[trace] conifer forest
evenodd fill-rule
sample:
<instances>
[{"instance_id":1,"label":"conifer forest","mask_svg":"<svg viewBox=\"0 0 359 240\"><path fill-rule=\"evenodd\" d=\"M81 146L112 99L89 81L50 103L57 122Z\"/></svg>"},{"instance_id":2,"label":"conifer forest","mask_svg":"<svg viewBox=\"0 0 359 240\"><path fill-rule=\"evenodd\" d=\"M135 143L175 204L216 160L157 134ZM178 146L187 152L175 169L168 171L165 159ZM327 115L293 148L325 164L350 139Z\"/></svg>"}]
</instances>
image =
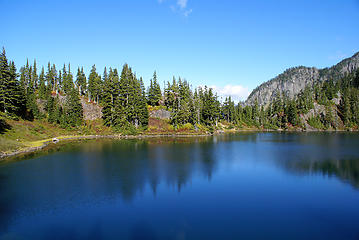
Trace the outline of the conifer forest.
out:
<instances>
[{"instance_id":1,"label":"conifer forest","mask_svg":"<svg viewBox=\"0 0 359 240\"><path fill-rule=\"evenodd\" d=\"M84 71L83 67L72 69L70 64L64 64L61 68L49 62L47 66L37 66L36 59L32 62L27 61L26 65L18 67L7 57L4 47L0 57L0 108L3 125L6 118L29 120L40 119L65 128L75 128L83 124L83 111L80 99L101 106L103 124L118 131L125 129L146 129L149 122L149 107L170 111L170 123L175 129L186 124L196 129L201 126L206 127L212 131L218 128L219 123L224 122L233 128L240 127L252 127L260 129L279 129L298 128L305 129L305 125L309 125L317 129L337 129L335 121L339 120L344 124L344 128L357 128L359 124L359 70L355 71L335 82L331 79L308 86L294 98L288 98L285 94L278 92L274 101L265 105L259 105L256 100L253 105L242 102L234 102L230 96L220 98L210 87L192 87L188 81L179 77L166 81L165 88L161 89L159 80L155 70L149 86L145 87L143 78L136 75L134 70L126 63L121 69L106 67L101 72L93 65L88 76ZM301 118L317 105L324 106L324 111L318 112L305 119ZM39 109L42 102L43 110Z\"/></svg>"}]
</instances>

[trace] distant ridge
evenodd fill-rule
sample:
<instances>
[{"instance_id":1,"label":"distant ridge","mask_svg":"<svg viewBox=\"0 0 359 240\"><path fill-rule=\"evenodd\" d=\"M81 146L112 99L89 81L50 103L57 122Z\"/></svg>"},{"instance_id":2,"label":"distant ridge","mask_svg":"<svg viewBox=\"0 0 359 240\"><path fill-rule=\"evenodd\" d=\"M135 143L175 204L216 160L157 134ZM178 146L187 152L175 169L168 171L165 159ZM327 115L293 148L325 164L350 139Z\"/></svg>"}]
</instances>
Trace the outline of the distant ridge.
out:
<instances>
[{"instance_id":1,"label":"distant ridge","mask_svg":"<svg viewBox=\"0 0 359 240\"><path fill-rule=\"evenodd\" d=\"M359 51L351 57L345 59L333 66L329 68L318 69L314 67L308 67L300 66L288 69L274 78L262 84L253 90L247 99L245 104L252 105L257 100L259 105L266 105L274 100L279 93L293 99L298 93L307 86L313 86L313 84L331 79L335 82L346 75L355 71L359 68Z\"/></svg>"}]
</instances>

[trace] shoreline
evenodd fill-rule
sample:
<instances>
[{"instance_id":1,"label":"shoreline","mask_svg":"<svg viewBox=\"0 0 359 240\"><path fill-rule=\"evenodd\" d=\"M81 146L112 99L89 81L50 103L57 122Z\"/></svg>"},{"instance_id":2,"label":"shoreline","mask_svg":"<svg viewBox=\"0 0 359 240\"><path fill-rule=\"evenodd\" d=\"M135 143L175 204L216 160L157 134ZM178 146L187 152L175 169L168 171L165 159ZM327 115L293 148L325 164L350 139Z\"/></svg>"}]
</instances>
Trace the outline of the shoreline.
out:
<instances>
[{"instance_id":1,"label":"shoreline","mask_svg":"<svg viewBox=\"0 0 359 240\"><path fill-rule=\"evenodd\" d=\"M55 144L59 142L66 141L84 140L97 139L105 138L108 139L142 139L146 138L169 137L183 138L192 137L206 137L214 135L212 134L148 134L144 135L87 135L61 136L42 140L30 142L30 146L26 146L16 150L7 152L0 152L0 162L10 157L13 157L17 155L30 153L35 152L41 150L46 147L51 143Z\"/></svg>"},{"instance_id":2,"label":"shoreline","mask_svg":"<svg viewBox=\"0 0 359 240\"><path fill-rule=\"evenodd\" d=\"M22 154L26 154L36 152L41 150L46 147L51 143L55 144L59 142L66 141L82 140L99 139L103 138L110 139L143 139L148 138L171 137L177 138L200 137L207 137L216 135L220 135L234 133L259 132L271 132L294 133L325 132L331 132L329 133L338 132L357 132L359 131L333 130L296 130L288 130L276 129L278 130L270 129L242 129L244 130L226 131L221 131L213 133L205 134L155 134L133 135L81 135L61 136L42 140L30 142L28 146L12 151L8 152L0 152L0 161L4 161L8 158L16 156Z\"/></svg>"}]
</instances>

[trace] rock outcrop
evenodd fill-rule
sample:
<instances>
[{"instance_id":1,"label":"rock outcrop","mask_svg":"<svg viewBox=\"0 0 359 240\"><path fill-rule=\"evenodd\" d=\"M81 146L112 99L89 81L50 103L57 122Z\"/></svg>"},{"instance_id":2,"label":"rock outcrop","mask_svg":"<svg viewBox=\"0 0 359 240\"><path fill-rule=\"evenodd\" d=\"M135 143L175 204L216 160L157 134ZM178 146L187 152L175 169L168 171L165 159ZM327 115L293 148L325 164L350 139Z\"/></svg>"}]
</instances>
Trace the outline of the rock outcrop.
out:
<instances>
[{"instance_id":1,"label":"rock outcrop","mask_svg":"<svg viewBox=\"0 0 359 240\"><path fill-rule=\"evenodd\" d=\"M151 118L166 119L170 119L171 115L171 112L163 109L158 109L160 110L155 110L150 112L149 115Z\"/></svg>"},{"instance_id":2,"label":"rock outcrop","mask_svg":"<svg viewBox=\"0 0 359 240\"><path fill-rule=\"evenodd\" d=\"M102 118L102 107L97 104L93 103L89 103L86 99L82 98L80 98L83 109L83 112L84 120L93 120Z\"/></svg>"},{"instance_id":3,"label":"rock outcrop","mask_svg":"<svg viewBox=\"0 0 359 240\"><path fill-rule=\"evenodd\" d=\"M262 84L253 90L246 101L246 104L253 105L257 99L259 105L266 105L274 100L278 94L284 95L290 98L292 98L307 86L312 86L316 83L325 81L331 79L335 82L346 75L355 71L359 68L359 52L354 55L329 68L319 69L313 67L311 68L302 66L288 69L283 73L272 79Z\"/></svg>"},{"instance_id":4,"label":"rock outcrop","mask_svg":"<svg viewBox=\"0 0 359 240\"><path fill-rule=\"evenodd\" d=\"M84 120L94 120L102 118L102 107L99 105L95 103L88 102L85 98L81 97L80 100L81 103L83 108L83 116ZM45 108L47 100L37 99L37 104L39 109L41 113L45 114L46 113ZM57 96L59 97L59 102L61 106L65 106L64 105L66 101L66 96L58 94Z\"/></svg>"}]
</instances>

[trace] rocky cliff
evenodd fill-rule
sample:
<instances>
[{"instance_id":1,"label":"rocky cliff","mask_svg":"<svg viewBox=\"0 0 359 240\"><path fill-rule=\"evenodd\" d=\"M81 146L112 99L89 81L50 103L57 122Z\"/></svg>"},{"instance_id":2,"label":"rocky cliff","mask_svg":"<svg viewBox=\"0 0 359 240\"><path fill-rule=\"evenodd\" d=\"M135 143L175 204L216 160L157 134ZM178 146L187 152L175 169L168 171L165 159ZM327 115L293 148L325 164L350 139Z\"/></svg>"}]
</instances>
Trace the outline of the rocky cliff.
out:
<instances>
[{"instance_id":1,"label":"rocky cliff","mask_svg":"<svg viewBox=\"0 0 359 240\"><path fill-rule=\"evenodd\" d=\"M319 69L313 67L311 68L302 66L291 68L274 78L266 82L255 88L246 100L246 104L253 105L257 99L259 105L266 105L275 99L278 94L284 95L292 99L295 96L303 89L307 86L313 86L313 84L331 79L335 82L347 74L357 70L359 67L359 52L354 55L329 68Z\"/></svg>"}]
</instances>

